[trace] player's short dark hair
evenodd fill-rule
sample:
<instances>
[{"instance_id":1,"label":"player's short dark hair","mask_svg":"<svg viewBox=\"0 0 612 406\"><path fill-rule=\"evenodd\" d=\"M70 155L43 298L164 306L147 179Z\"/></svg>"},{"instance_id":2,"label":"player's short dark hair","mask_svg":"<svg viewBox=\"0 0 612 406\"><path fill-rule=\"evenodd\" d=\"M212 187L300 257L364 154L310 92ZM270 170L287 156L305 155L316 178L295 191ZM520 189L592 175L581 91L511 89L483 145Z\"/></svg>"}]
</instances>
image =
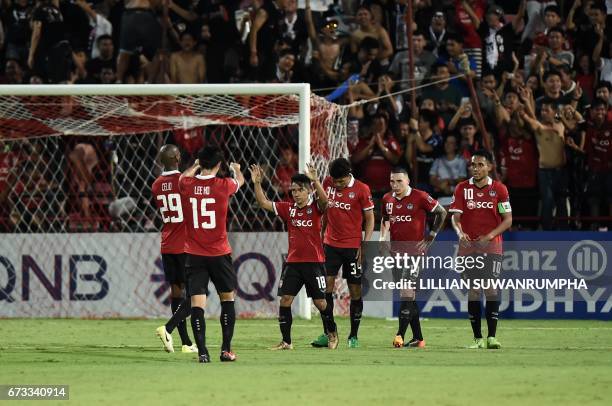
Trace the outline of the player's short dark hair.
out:
<instances>
[{"instance_id":1,"label":"player's short dark hair","mask_svg":"<svg viewBox=\"0 0 612 406\"><path fill-rule=\"evenodd\" d=\"M550 5L546 7L545 6L544 13L545 14L549 12L552 12L556 14L560 17L561 17L561 14L559 6L555 5Z\"/></svg>"},{"instance_id":2,"label":"player's short dark hair","mask_svg":"<svg viewBox=\"0 0 612 406\"><path fill-rule=\"evenodd\" d=\"M462 127L470 125L475 127L476 129L477 127L476 122L471 118L463 118L459 120L457 127L459 129L463 128Z\"/></svg>"},{"instance_id":3,"label":"player's short dark hair","mask_svg":"<svg viewBox=\"0 0 612 406\"><path fill-rule=\"evenodd\" d=\"M560 73L556 70L551 70L553 69L546 71L543 76L543 81L546 82L549 77L554 75L559 76L560 79L561 77Z\"/></svg>"},{"instance_id":4,"label":"player's short dark hair","mask_svg":"<svg viewBox=\"0 0 612 406\"><path fill-rule=\"evenodd\" d=\"M366 37L360 42L359 46L359 50L369 51L373 49L378 49L380 48L380 44L378 40L372 37Z\"/></svg>"},{"instance_id":5,"label":"player's short dark hair","mask_svg":"<svg viewBox=\"0 0 612 406\"><path fill-rule=\"evenodd\" d=\"M340 157L330 162L329 167L329 173L332 178L336 179L343 178L351 174L351 165L349 161L345 158Z\"/></svg>"},{"instance_id":6,"label":"player's short dark hair","mask_svg":"<svg viewBox=\"0 0 612 406\"><path fill-rule=\"evenodd\" d=\"M406 168L401 166L396 166L392 168L391 173L392 174L404 174L409 177L409 176L408 172Z\"/></svg>"},{"instance_id":7,"label":"player's short dark hair","mask_svg":"<svg viewBox=\"0 0 612 406\"><path fill-rule=\"evenodd\" d=\"M417 29L413 34L413 36L424 36L422 37L427 38L427 36L424 30L420 29Z\"/></svg>"},{"instance_id":8,"label":"player's short dark hair","mask_svg":"<svg viewBox=\"0 0 612 406\"><path fill-rule=\"evenodd\" d=\"M598 89L606 88L610 91L612 91L612 83L611 83L608 81L600 81L596 87L595 85L595 90L600 90Z\"/></svg>"},{"instance_id":9,"label":"player's short dark hair","mask_svg":"<svg viewBox=\"0 0 612 406\"><path fill-rule=\"evenodd\" d=\"M223 152L216 146L207 146L198 151L198 158L201 169L213 169L218 164L224 160Z\"/></svg>"},{"instance_id":10,"label":"player's short dark hair","mask_svg":"<svg viewBox=\"0 0 612 406\"><path fill-rule=\"evenodd\" d=\"M288 55L291 55L295 57L295 54L292 49L282 49L278 54L278 60L279 60Z\"/></svg>"},{"instance_id":11,"label":"player's short dark hair","mask_svg":"<svg viewBox=\"0 0 612 406\"><path fill-rule=\"evenodd\" d=\"M310 188L311 186L311 180L305 174L301 173L295 173L291 178L291 182L300 185L300 186Z\"/></svg>"},{"instance_id":12,"label":"player's short dark hair","mask_svg":"<svg viewBox=\"0 0 612 406\"><path fill-rule=\"evenodd\" d=\"M472 154L472 157L480 156L485 158L489 163L492 163L493 161L493 157L490 151L489 151L485 149L479 149Z\"/></svg>"},{"instance_id":13,"label":"player's short dark hair","mask_svg":"<svg viewBox=\"0 0 612 406\"><path fill-rule=\"evenodd\" d=\"M564 38L566 35L566 34L564 30L559 26L555 26L555 27L550 28L547 33L547 35L549 35L553 32L557 32L561 34Z\"/></svg>"}]
</instances>

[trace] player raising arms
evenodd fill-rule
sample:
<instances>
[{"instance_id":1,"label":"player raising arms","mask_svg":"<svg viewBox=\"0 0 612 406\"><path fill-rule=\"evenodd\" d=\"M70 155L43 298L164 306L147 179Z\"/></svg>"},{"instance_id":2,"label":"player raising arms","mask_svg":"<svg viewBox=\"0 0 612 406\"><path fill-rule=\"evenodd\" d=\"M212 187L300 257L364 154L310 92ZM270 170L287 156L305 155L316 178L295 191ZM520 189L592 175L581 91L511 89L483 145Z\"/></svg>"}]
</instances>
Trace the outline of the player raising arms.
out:
<instances>
[{"instance_id":1,"label":"player raising arms","mask_svg":"<svg viewBox=\"0 0 612 406\"><path fill-rule=\"evenodd\" d=\"M238 163L230 163L230 169L233 173L233 178L220 178L216 176L223 161L223 154L217 147L208 146L199 151L197 162L180 177L180 189L188 208L185 212L186 232L186 240L185 251L187 255L185 264L187 279L187 290L191 300L191 322L195 339L198 349L198 360L202 363L211 362L205 341L206 326L204 316L209 280L212 280L221 302L221 320L222 336L221 361L233 361L237 358L231 351L231 342L233 335L235 321L234 292L237 286L237 278L231 258L231 248L228 241L226 228L229 199L245 182Z\"/></svg>"},{"instance_id":2,"label":"player raising arms","mask_svg":"<svg viewBox=\"0 0 612 406\"><path fill-rule=\"evenodd\" d=\"M492 169L492 157L489 151L481 150L473 154L471 160L472 178L457 184L449 211L453 213L452 224L458 236L460 244L459 255L476 255L484 257L484 268L480 269L476 268L469 269L462 273L462 277L469 280L477 278L499 278L502 260L502 233L512 226L512 215L508 192L506 186L500 182L490 178L489 174ZM488 336L486 344L482 337L481 328L481 291L477 289L471 289L468 294L468 312L474 336L474 344L469 347L474 349L483 348L498 349L502 346L496 338L499 305L498 292L494 289L488 289L484 292L486 299L486 315L488 330Z\"/></svg>"},{"instance_id":3,"label":"player raising arms","mask_svg":"<svg viewBox=\"0 0 612 406\"><path fill-rule=\"evenodd\" d=\"M185 259L184 251L185 237L185 228L183 210L183 202L179 190L179 178L181 174L178 169L180 161L180 151L175 145L167 144L160 149L159 157L163 167L163 172L154 182L152 186L152 194L156 205L160 212L163 223L161 241L161 250L163 269L166 282L170 284L171 290L171 308L173 316L164 326L160 326L156 331L162 342L167 352L174 352L173 343L171 334L174 329L178 329L182 344L182 353L197 352L197 348L190 340L185 323L185 319L191 312L189 298L184 299L185 275L184 267Z\"/></svg>"},{"instance_id":4,"label":"player raising arms","mask_svg":"<svg viewBox=\"0 0 612 406\"><path fill-rule=\"evenodd\" d=\"M261 186L263 171L259 165L251 165L250 170L255 189L256 199L261 208L273 212L284 220L287 224L289 248L286 264L279 283L280 306L279 311L279 325L282 335L282 340L273 350L292 350L291 331L292 319L291 306L295 297L304 284L309 295L320 312L328 333L328 348L336 349L338 345L338 335L332 309L325 300L325 291L326 285L324 267L324 256L321 238L321 220L328 203L327 196L318 179L317 172L313 165L308 166L308 175L297 174L292 177L290 190L295 203L285 202L272 202L267 199ZM314 183L317 200L313 200L311 183Z\"/></svg>"},{"instance_id":5,"label":"player raising arms","mask_svg":"<svg viewBox=\"0 0 612 406\"><path fill-rule=\"evenodd\" d=\"M380 240L384 242L388 230L390 232L391 252L407 250L410 255L423 255L442 227L447 214L445 209L426 192L409 187L410 180L407 171L400 167L393 169L390 176L390 183L392 191L384 195L382 201L382 214ZM419 310L414 289L405 289L400 292L400 303L399 328L393 342L394 347L399 348L403 346L423 348L425 344L420 325ZM413 270L396 270L397 276L415 282L418 275L418 269ZM432 228L428 235L424 235L428 213L433 213L434 217ZM413 335L411 340L405 343L403 338L409 324Z\"/></svg>"},{"instance_id":6,"label":"player raising arms","mask_svg":"<svg viewBox=\"0 0 612 406\"><path fill-rule=\"evenodd\" d=\"M328 197L328 205L324 219L325 224L324 241L326 281L326 301L333 311L333 292L336 278L341 267L343 278L347 280L349 291L351 297L350 308L351 329L348 338L348 348L355 348L359 346L357 337L363 306L361 291L362 266L361 257L362 227L365 217L365 232L364 241L369 241L373 232L375 221L373 210L374 206L369 187L352 176L350 162L344 158L339 158L332 161L329 166L329 176L323 181L323 187ZM311 343L315 347L327 347L328 341L324 323L324 333Z\"/></svg>"}]
</instances>

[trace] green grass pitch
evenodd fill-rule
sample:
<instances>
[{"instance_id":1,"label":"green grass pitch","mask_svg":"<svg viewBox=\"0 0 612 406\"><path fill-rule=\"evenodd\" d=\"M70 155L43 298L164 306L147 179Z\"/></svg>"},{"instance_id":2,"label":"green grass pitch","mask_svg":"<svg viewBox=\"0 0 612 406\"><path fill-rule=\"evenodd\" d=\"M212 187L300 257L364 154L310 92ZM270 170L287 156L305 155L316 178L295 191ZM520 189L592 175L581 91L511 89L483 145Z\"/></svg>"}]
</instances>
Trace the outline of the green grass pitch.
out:
<instances>
[{"instance_id":1,"label":"green grass pitch","mask_svg":"<svg viewBox=\"0 0 612 406\"><path fill-rule=\"evenodd\" d=\"M320 333L320 320L294 320L293 333L294 351L274 352L266 348L281 341L276 320L239 320L236 325L234 349L240 359L234 364L219 362L220 327L218 320L207 320L208 345L213 359L212 364L197 364L194 354L164 353L154 331L161 321L149 320L69 320L22 319L18 320L0 320L0 384L70 384L70 405L112 405L135 404L196 405L275 404L342 405L513 405L609 405L612 398L612 323L591 321L529 321L501 320L497 335L504 346L502 350L466 350L471 334L467 320L426 320L422 323L427 345L425 350L390 348L398 321L363 319L360 333L361 348L350 350L346 347L347 319L339 319L341 345L337 351L310 348L309 341ZM19 401L0 401L0 404L15 404ZM175 332L175 349L180 340Z\"/></svg>"}]
</instances>

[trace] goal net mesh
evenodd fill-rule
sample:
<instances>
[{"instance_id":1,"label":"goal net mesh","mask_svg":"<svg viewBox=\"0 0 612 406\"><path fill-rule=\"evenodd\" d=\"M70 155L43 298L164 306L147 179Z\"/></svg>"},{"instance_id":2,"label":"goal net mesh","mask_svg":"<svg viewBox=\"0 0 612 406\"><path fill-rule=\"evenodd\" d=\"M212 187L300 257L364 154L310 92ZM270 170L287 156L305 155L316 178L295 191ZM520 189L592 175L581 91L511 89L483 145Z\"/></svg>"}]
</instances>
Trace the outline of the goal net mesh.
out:
<instances>
[{"instance_id":1,"label":"goal net mesh","mask_svg":"<svg viewBox=\"0 0 612 406\"><path fill-rule=\"evenodd\" d=\"M0 317L167 317L170 290L163 280L159 247L161 220L152 200L150 186L161 171L157 155L159 148L166 143L178 144L182 153L181 169L191 166L200 147L214 143L223 149L227 162L239 162L246 173L248 164L259 163L266 170L264 189L271 200L288 199L288 179L297 166L299 99L297 95L213 96L4 96L0 98L0 232L4 233L0 242ZM252 185L248 182L232 199L228 219L228 232L239 277L237 311L241 317L274 317L277 311L276 290L287 242L282 221L256 207ZM312 94L311 99L311 158L322 176L327 175L327 163L336 157L347 156L347 109ZM346 313L348 304L345 286L340 288L339 313ZM219 308L213 293L206 314L212 316L218 314Z\"/></svg>"}]
</instances>

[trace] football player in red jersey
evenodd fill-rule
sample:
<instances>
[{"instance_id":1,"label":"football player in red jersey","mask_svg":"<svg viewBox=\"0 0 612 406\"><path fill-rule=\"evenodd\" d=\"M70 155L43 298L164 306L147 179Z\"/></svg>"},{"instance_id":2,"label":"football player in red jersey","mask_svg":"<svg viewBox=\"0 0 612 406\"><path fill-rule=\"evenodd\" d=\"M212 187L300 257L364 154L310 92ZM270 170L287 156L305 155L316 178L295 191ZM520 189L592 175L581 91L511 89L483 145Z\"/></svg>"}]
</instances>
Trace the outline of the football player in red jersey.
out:
<instances>
[{"instance_id":1,"label":"football player in red jersey","mask_svg":"<svg viewBox=\"0 0 612 406\"><path fill-rule=\"evenodd\" d=\"M185 276L184 266L185 260L184 250L185 238L185 228L183 212L183 203L179 190L179 178L181 174L178 168L180 160L180 150L174 145L168 144L161 147L159 155L163 168L163 172L154 182L152 186L152 194L156 205L160 212L163 223L161 234L161 250L163 269L166 282L170 284L171 290L171 308L173 316L164 326L160 326L156 331L162 342L167 352L174 352L173 343L171 334L174 329L178 329L182 344L182 352L197 352L197 349L190 340L185 323L185 319L191 312L189 300L184 298Z\"/></svg>"},{"instance_id":2,"label":"football player in red jersey","mask_svg":"<svg viewBox=\"0 0 612 406\"><path fill-rule=\"evenodd\" d=\"M442 227L447 214L445 209L433 198L426 192L409 187L410 180L408 173L404 168L399 167L393 169L390 176L390 183L392 191L383 196L381 207L382 214L380 240L385 241L387 232L390 232L391 252L407 252L411 255L423 255ZM419 319L419 310L414 289L405 289L400 292L400 301L399 328L393 343L394 347L399 348L404 346L421 348L425 347ZM406 279L416 282L418 275L419 269L410 270L395 270L395 279ZM425 236L425 232L428 213L432 213L434 217L431 231ZM405 342L404 336L409 324L413 335L411 341Z\"/></svg>"},{"instance_id":3,"label":"football player in red jersey","mask_svg":"<svg viewBox=\"0 0 612 406\"><path fill-rule=\"evenodd\" d=\"M331 306L327 304L325 297L326 284L324 266L325 260L321 238L321 221L328 204L327 196L318 179L317 172L313 165L309 165L307 175L301 174L296 174L292 177L290 190L295 203L287 202L272 202L267 199L261 186L263 172L259 165L251 165L250 170L255 190L257 202L261 208L273 212L284 220L287 225L289 247L287 260L279 284L280 305L279 310L279 325L282 335L282 341L272 350L293 350L291 339L291 329L292 321L291 304L301 288L305 286L308 295L312 298L315 305L320 311L328 332L328 348L336 349L338 345L338 336ZM311 182L315 185L316 202L313 198Z\"/></svg>"},{"instance_id":4,"label":"football player in red jersey","mask_svg":"<svg viewBox=\"0 0 612 406\"><path fill-rule=\"evenodd\" d=\"M245 183L238 163L230 163L230 170L233 174L233 178L219 178L217 174L223 161L223 153L216 146L208 146L199 151L196 163L182 174L179 181L180 190L186 205L185 216L186 233L185 248L186 256L185 265L187 280L187 291L191 299L191 322L195 339L198 349L198 360L202 363L210 363L210 357L205 344L205 326L204 311L208 290L208 284L211 280L219 296L221 304L221 314L220 318L223 338L220 359L224 361L233 361L237 358L231 349L235 320L234 293L237 286L237 278L231 257L231 249L227 236L227 215L230 197Z\"/></svg>"},{"instance_id":5,"label":"football player in red jersey","mask_svg":"<svg viewBox=\"0 0 612 406\"><path fill-rule=\"evenodd\" d=\"M357 335L363 308L363 300L361 294L362 265L361 260L361 242L370 240L373 232L375 220L373 211L374 205L369 187L364 183L354 178L351 172L351 164L346 158L339 158L332 161L329 166L330 175L323 181L323 187L328 197L328 205L324 219L324 241L326 284L326 300L333 312L333 292L336 278L341 267L343 279L346 279L351 299L350 306L350 314L351 328L348 338L348 348L355 348L359 347ZM314 347L328 347L327 333L324 322L324 333L311 343ZM362 230L365 220L365 233L362 237Z\"/></svg>"},{"instance_id":6,"label":"football player in red jersey","mask_svg":"<svg viewBox=\"0 0 612 406\"><path fill-rule=\"evenodd\" d=\"M471 160L472 178L457 184L449 211L453 213L452 224L458 236L460 245L459 256L473 255L481 258L482 266L476 266L462 273L462 277L469 280L499 278L502 260L502 233L512 226L512 215L508 192L504 184L489 177L492 166L492 157L489 151L481 150L473 154ZM468 294L468 312L474 336L474 344L469 347L474 349L483 348L498 349L502 346L496 338L499 304L498 292L494 289L485 289L486 305L486 315L488 330L487 342L482 338L481 327L481 289L471 289Z\"/></svg>"}]
</instances>

